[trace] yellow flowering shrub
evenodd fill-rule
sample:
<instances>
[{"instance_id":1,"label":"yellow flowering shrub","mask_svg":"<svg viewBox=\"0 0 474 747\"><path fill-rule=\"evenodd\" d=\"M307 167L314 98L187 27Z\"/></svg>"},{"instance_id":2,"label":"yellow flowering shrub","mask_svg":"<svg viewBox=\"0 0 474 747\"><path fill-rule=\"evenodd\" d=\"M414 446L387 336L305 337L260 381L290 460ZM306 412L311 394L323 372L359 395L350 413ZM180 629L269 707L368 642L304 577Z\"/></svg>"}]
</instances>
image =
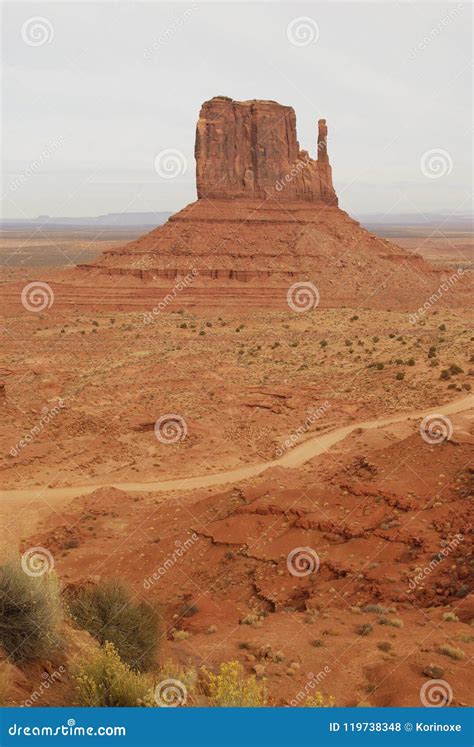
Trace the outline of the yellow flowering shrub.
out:
<instances>
[{"instance_id":1,"label":"yellow flowering shrub","mask_svg":"<svg viewBox=\"0 0 474 747\"><path fill-rule=\"evenodd\" d=\"M88 659L79 664L74 675L80 706L119 707L147 705L152 705L151 688L151 683L148 677L135 672L125 663L121 660L117 651L113 644L107 641L104 645Z\"/></svg>"},{"instance_id":2,"label":"yellow flowering shrub","mask_svg":"<svg viewBox=\"0 0 474 747\"><path fill-rule=\"evenodd\" d=\"M259 683L254 675L246 675L242 665L237 660L221 663L217 675L204 670L206 682L205 684L209 699L209 705L220 707L258 707L267 705L268 698L265 681Z\"/></svg>"}]
</instances>

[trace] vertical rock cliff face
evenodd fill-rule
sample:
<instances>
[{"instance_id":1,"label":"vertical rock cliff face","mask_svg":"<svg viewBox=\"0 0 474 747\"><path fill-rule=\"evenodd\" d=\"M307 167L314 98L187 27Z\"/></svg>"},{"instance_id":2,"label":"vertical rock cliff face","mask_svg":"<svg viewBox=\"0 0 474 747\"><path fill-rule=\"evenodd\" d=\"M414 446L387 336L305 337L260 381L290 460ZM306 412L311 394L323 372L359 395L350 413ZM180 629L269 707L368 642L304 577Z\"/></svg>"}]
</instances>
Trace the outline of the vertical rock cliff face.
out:
<instances>
[{"instance_id":1,"label":"vertical rock cliff face","mask_svg":"<svg viewBox=\"0 0 474 747\"><path fill-rule=\"evenodd\" d=\"M296 134L296 117L293 109L271 101L258 101L237 102L227 97L218 96L203 104L197 125L195 146L197 191L199 198L221 199L278 197L283 200L320 201L337 206L337 197L332 184L332 175L327 152L327 129L325 120L319 120L317 160L313 160L306 151L300 150Z\"/></svg>"}]
</instances>

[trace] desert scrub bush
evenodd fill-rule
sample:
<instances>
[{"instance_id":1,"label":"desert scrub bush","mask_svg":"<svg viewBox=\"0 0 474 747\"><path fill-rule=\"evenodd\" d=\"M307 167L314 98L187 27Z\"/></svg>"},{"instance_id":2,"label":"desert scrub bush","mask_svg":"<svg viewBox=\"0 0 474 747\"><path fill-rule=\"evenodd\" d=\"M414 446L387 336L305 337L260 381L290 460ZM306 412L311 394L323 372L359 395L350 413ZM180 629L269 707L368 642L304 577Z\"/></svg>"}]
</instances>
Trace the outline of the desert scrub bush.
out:
<instances>
[{"instance_id":1,"label":"desert scrub bush","mask_svg":"<svg viewBox=\"0 0 474 747\"><path fill-rule=\"evenodd\" d=\"M152 703L152 686L147 677L134 671L126 663L122 661L113 643L107 642L87 660L77 664L73 675L76 687L79 705L86 707L133 707Z\"/></svg>"},{"instance_id":2,"label":"desert scrub bush","mask_svg":"<svg viewBox=\"0 0 474 747\"><path fill-rule=\"evenodd\" d=\"M250 625L253 627L261 627L263 622L264 615L260 612L256 613L250 613L245 616L240 621L240 625Z\"/></svg>"},{"instance_id":3,"label":"desert scrub bush","mask_svg":"<svg viewBox=\"0 0 474 747\"><path fill-rule=\"evenodd\" d=\"M460 620L454 612L446 612L444 613L443 614L443 621L450 622L457 622Z\"/></svg>"},{"instance_id":4,"label":"desert scrub bush","mask_svg":"<svg viewBox=\"0 0 474 747\"><path fill-rule=\"evenodd\" d=\"M356 632L358 635L365 636L370 634L373 630L373 626L369 623L365 623L356 627Z\"/></svg>"},{"instance_id":5,"label":"desert scrub bush","mask_svg":"<svg viewBox=\"0 0 474 747\"><path fill-rule=\"evenodd\" d=\"M365 604L361 609L362 612L367 613L385 614L388 610L384 607L380 605L376 604Z\"/></svg>"},{"instance_id":6,"label":"desert scrub bush","mask_svg":"<svg viewBox=\"0 0 474 747\"><path fill-rule=\"evenodd\" d=\"M393 618L391 619L384 617L382 617L378 619L379 624L384 625L390 626L398 628L402 628L403 626L403 621L397 618Z\"/></svg>"},{"instance_id":7,"label":"desert scrub bush","mask_svg":"<svg viewBox=\"0 0 474 747\"><path fill-rule=\"evenodd\" d=\"M159 668L158 678L158 682L168 680L175 680L184 685L186 692L186 703L189 705L196 705L200 704L205 705L205 702L199 703L203 698L200 687L199 676L199 672L194 666L182 665L168 658Z\"/></svg>"},{"instance_id":8,"label":"desert scrub bush","mask_svg":"<svg viewBox=\"0 0 474 747\"><path fill-rule=\"evenodd\" d=\"M225 707L260 707L268 704L268 696L264 679L259 683L254 675L246 675L240 662L233 660L228 662L221 663L218 673L214 674L204 669L204 686L208 696L210 706Z\"/></svg>"},{"instance_id":9,"label":"desert scrub bush","mask_svg":"<svg viewBox=\"0 0 474 747\"><path fill-rule=\"evenodd\" d=\"M465 652L462 650L452 646L448 645L443 645L439 647L439 653L449 657L455 660L462 660L465 656Z\"/></svg>"},{"instance_id":10,"label":"desert scrub bush","mask_svg":"<svg viewBox=\"0 0 474 747\"><path fill-rule=\"evenodd\" d=\"M60 644L59 629L62 617L58 578L52 573L34 577L25 573L17 562L12 561L0 567L0 644L13 662L24 662L50 655Z\"/></svg>"},{"instance_id":11,"label":"desert scrub bush","mask_svg":"<svg viewBox=\"0 0 474 747\"><path fill-rule=\"evenodd\" d=\"M191 634L187 631L183 629L177 629L172 632L172 637L174 641L181 641L185 640L190 637L188 636Z\"/></svg>"},{"instance_id":12,"label":"desert scrub bush","mask_svg":"<svg viewBox=\"0 0 474 747\"><path fill-rule=\"evenodd\" d=\"M159 616L156 608L143 601L136 603L132 601L126 588L118 581L112 580L83 588L70 602L71 613L78 625L85 629L101 643L108 641L114 645L121 659L135 670L144 670L153 665L159 642Z\"/></svg>"}]
</instances>

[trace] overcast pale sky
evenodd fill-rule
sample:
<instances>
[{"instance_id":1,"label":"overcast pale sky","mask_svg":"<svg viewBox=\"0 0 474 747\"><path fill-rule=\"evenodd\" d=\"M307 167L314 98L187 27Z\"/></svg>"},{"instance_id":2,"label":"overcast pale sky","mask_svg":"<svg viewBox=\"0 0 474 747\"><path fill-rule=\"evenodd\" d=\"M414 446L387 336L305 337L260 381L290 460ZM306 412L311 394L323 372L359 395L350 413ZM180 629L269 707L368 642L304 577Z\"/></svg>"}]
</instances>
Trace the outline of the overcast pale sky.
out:
<instances>
[{"instance_id":1,"label":"overcast pale sky","mask_svg":"<svg viewBox=\"0 0 474 747\"><path fill-rule=\"evenodd\" d=\"M18 0L2 5L3 65L2 104L2 216L7 218L95 215L106 213L175 210L195 199L194 166L194 130L201 102L219 94L239 99L271 99L295 107L300 145L315 155L317 118L326 117L329 128L329 153L341 206L354 215L376 213L469 212L472 187L472 89L471 6L469 2L265 2L106 2L22 2ZM155 157L167 148L183 153L179 176L164 179L155 169Z\"/></svg>"}]
</instances>

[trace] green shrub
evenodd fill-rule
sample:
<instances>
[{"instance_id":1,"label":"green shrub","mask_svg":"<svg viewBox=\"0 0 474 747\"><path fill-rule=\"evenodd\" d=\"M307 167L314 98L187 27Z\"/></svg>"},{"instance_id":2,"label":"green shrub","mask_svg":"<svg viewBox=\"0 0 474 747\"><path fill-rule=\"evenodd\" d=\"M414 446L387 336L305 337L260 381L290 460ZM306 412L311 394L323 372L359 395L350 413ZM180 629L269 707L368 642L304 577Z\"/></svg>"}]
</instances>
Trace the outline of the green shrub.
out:
<instances>
[{"instance_id":1,"label":"green shrub","mask_svg":"<svg viewBox=\"0 0 474 747\"><path fill-rule=\"evenodd\" d=\"M159 642L159 616L156 608L143 601L137 603L132 600L127 590L119 581L112 580L82 589L71 601L71 612L76 621L101 643L108 641L114 645L121 659L134 669L144 670L150 667L154 662Z\"/></svg>"},{"instance_id":2,"label":"green shrub","mask_svg":"<svg viewBox=\"0 0 474 747\"><path fill-rule=\"evenodd\" d=\"M35 577L26 574L17 562L11 562L0 567L0 644L12 660L16 662L28 661L47 656L60 644L59 627L62 618L62 611L59 592L59 586L56 576L50 573Z\"/></svg>"},{"instance_id":3,"label":"green shrub","mask_svg":"<svg viewBox=\"0 0 474 747\"><path fill-rule=\"evenodd\" d=\"M402 628L403 626L403 621L397 618L391 618L391 619L384 617L382 617L378 619L379 624L384 625L390 626L398 628Z\"/></svg>"},{"instance_id":4,"label":"green shrub","mask_svg":"<svg viewBox=\"0 0 474 747\"><path fill-rule=\"evenodd\" d=\"M369 623L365 623L356 627L356 631L358 635L365 636L370 634L373 630L373 626Z\"/></svg>"},{"instance_id":5,"label":"green shrub","mask_svg":"<svg viewBox=\"0 0 474 747\"><path fill-rule=\"evenodd\" d=\"M462 660L465 656L465 652L462 650L452 646L448 645L442 645L439 649L439 653L449 657L455 660Z\"/></svg>"},{"instance_id":6,"label":"green shrub","mask_svg":"<svg viewBox=\"0 0 474 747\"><path fill-rule=\"evenodd\" d=\"M362 612L367 613L385 614L387 612L387 608L377 604L365 604L361 609Z\"/></svg>"},{"instance_id":7,"label":"green shrub","mask_svg":"<svg viewBox=\"0 0 474 747\"><path fill-rule=\"evenodd\" d=\"M88 659L78 664L73 674L78 694L79 705L86 707L130 707L151 704L151 684L145 676L134 671L121 660L115 647L109 641Z\"/></svg>"}]
</instances>

